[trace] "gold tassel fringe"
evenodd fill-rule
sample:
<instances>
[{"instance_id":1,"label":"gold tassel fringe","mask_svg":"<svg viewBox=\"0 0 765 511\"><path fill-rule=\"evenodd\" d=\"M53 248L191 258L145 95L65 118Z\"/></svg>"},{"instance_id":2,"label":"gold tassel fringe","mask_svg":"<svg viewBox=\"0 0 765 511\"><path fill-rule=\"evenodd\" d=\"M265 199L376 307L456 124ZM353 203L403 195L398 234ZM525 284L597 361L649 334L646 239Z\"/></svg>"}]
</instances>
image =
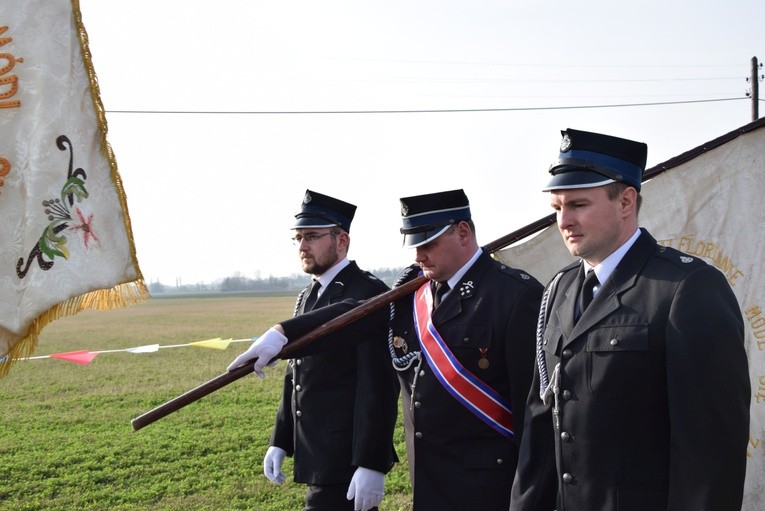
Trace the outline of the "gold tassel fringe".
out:
<instances>
[{"instance_id":1,"label":"gold tassel fringe","mask_svg":"<svg viewBox=\"0 0 765 511\"><path fill-rule=\"evenodd\" d=\"M8 374L12 366L19 360L30 357L36 350L40 333L45 326L57 319L72 316L84 310L108 310L136 305L149 299L149 292L142 278L135 281L121 284L109 289L96 290L69 299L54 306L44 312L32 322L26 335L14 344L7 356L0 363L0 379Z\"/></svg>"}]
</instances>

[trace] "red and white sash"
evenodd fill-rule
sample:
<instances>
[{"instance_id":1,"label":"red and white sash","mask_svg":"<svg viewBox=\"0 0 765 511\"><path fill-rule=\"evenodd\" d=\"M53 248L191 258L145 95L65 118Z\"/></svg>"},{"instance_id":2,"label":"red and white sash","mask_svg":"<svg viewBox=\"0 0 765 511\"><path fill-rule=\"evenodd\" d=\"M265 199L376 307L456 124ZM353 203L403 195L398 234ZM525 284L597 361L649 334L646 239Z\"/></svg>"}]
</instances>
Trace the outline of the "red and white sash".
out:
<instances>
[{"instance_id":1,"label":"red and white sash","mask_svg":"<svg viewBox=\"0 0 765 511\"><path fill-rule=\"evenodd\" d=\"M514 438L511 407L502 396L460 364L441 337L431 321L432 295L429 281L416 291L413 300L414 318L422 352L438 380L453 397L479 418L502 435L510 439Z\"/></svg>"}]
</instances>

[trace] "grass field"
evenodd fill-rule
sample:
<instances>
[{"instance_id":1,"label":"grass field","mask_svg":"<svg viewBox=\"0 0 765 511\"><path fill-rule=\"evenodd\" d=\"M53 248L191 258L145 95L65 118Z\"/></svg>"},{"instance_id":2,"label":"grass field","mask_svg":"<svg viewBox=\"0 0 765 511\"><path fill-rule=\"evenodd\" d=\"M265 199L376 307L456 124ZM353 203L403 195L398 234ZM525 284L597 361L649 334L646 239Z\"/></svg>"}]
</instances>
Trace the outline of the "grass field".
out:
<instances>
[{"instance_id":1,"label":"grass field","mask_svg":"<svg viewBox=\"0 0 765 511\"><path fill-rule=\"evenodd\" d=\"M236 342L224 350L186 346L142 354L122 352L100 354L87 366L54 359L21 360L0 383L0 510L26 511L245 510L270 511L301 510L305 486L291 482L291 459L284 464L289 481L282 486L273 485L262 475L262 458L268 444L281 387L284 362L268 369L264 380L250 375L140 430L132 431L131 419L223 373L227 365L249 345ZM89 311L53 322L44 329L35 356L78 350L118 350L151 344L176 345L218 337L240 339L259 334L272 324L291 315L295 297L257 297L159 298L134 307L105 312ZM400 416L396 434L396 449L401 460L386 479L386 494L381 510L409 511L411 498Z\"/></svg>"}]
</instances>

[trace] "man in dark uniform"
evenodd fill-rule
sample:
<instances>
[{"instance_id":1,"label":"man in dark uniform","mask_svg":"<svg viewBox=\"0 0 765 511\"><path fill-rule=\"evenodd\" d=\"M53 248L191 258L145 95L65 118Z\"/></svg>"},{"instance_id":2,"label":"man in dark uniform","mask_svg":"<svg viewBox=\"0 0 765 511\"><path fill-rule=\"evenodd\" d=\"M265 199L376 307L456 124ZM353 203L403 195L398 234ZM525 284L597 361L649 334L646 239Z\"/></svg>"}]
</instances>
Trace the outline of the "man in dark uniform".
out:
<instances>
[{"instance_id":1,"label":"man in dark uniform","mask_svg":"<svg viewBox=\"0 0 765 511\"><path fill-rule=\"evenodd\" d=\"M389 365L381 362L387 355L384 331L371 334L347 349L291 359L286 370L283 394L277 413L274 431L264 461L264 474L279 485L286 479L280 468L285 455L294 456L294 480L309 485L305 509L311 511L368 510L379 504L384 492L384 476L396 460L392 442L397 412L398 384L394 372ZM389 288L373 275L359 269L356 263L347 258L350 225L356 209L354 205L308 190L293 228L303 271L312 275L312 283L298 295L295 316L346 299L363 300L384 292ZM251 357L246 352L232 363L229 369L239 366Z\"/></svg>"},{"instance_id":2,"label":"man in dark uniform","mask_svg":"<svg viewBox=\"0 0 765 511\"><path fill-rule=\"evenodd\" d=\"M328 336L322 346L329 348L350 343L357 334L388 332L388 349L398 372L402 390L408 460L413 489L414 511L506 511L509 504L511 484L518 457L517 445L522 433L524 404L531 384L534 362L534 332L543 286L527 273L500 264L478 246L467 196L460 189L445 192L402 198L404 246L415 249L415 264L402 274L397 285L422 273L430 279L419 291L393 303L393 309L370 315ZM348 301L283 322L276 327L292 340L356 305ZM265 342L254 354L262 357L257 366L262 369L278 347L268 349Z\"/></svg>"},{"instance_id":3,"label":"man in dark uniform","mask_svg":"<svg viewBox=\"0 0 765 511\"><path fill-rule=\"evenodd\" d=\"M737 300L721 272L697 258L659 245L645 229L638 228L639 194L646 159L647 145L614 137L569 129L564 132L559 158L550 171L553 177L547 186L563 240L570 253L582 260L562 270L552 281L542 301L538 347L538 365L527 408L524 435L512 495L511 510L606 511L626 510L729 511L741 509L748 437L750 388L745 350L743 322Z\"/></svg>"}]
</instances>

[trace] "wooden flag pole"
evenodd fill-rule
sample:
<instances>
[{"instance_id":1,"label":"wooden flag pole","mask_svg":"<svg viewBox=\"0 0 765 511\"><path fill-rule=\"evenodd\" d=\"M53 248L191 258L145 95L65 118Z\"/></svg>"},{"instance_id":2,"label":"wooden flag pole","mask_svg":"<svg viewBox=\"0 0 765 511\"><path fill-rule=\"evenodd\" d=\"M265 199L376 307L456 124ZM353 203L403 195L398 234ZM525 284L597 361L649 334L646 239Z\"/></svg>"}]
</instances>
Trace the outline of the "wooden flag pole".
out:
<instances>
[{"instance_id":1,"label":"wooden flag pole","mask_svg":"<svg viewBox=\"0 0 765 511\"><path fill-rule=\"evenodd\" d=\"M296 340L285 345L276 358L282 359L287 358L301 348L332 332L337 330L402 297L413 292L429 279L421 276L393 289L369 299L351 310L327 322ZM138 430L203 397L253 372L253 360L226 373L222 374L179 396L135 418L131 422L134 430Z\"/></svg>"},{"instance_id":2,"label":"wooden flag pole","mask_svg":"<svg viewBox=\"0 0 765 511\"><path fill-rule=\"evenodd\" d=\"M413 292L428 280L425 276L421 276L366 301L349 311L331 320L285 346L276 357L281 359L290 358L291 354L322 337L360 319L372 312ZM162 404L132 420L131 424L136 431L221 388L253 372L253 361L222 374L179 396ZM547 227L556 221L553 214L510 233L484 246L486 252L493 253Z\"/></svg>"}]
</instances>

